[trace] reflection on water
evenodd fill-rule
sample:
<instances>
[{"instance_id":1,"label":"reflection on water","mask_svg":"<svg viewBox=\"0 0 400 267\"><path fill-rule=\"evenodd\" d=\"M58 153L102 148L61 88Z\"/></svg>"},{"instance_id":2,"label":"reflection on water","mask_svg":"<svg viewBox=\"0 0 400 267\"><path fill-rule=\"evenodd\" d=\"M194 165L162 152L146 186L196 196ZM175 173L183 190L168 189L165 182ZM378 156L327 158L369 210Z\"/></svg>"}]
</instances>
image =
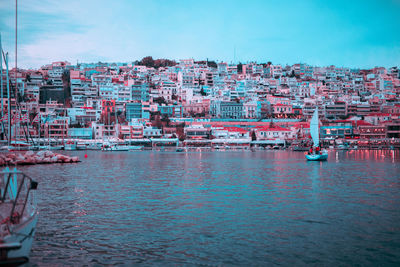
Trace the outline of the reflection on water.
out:
<instances>
[{"instance_id":1,"label":"reflection on water","mask_svg":"<svg viewBox=\"0 0 400 267\"><path fill-rule=\"evenodd\" d=\"M400 190L399 151L345 151L331 152L327 162L306 162L303 153L283 151L238 152L204 152L184 153L162 152L124 152L116 153L88 152L88 158L84 160L83 153L76 152L84 162L74 165L40 165L23 167L24 171L40 181L39 194L40 218L29 265L50 266L63 264L80 265L128 265L139 263L150 265L269 265L273 264L296 265L399 265L400 229Z\"/></svg>"}]
</instances>

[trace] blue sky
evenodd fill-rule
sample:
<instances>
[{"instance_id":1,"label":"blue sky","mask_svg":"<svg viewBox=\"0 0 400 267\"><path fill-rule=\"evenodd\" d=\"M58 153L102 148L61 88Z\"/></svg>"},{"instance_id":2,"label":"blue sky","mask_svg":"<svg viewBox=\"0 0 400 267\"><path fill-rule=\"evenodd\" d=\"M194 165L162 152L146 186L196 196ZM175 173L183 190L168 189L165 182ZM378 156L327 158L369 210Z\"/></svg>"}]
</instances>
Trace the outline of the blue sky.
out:
<instances>
[{"instance_id":1,"label":"blue sky","mask_svg":"<svg viewBox=\"0 0 400 267\"><path fill-rule=\"evenodd\" d=\"M54 61L67 60L72 63L106 61L128 62L150 55L154 58L165 58L174 59L193 58L197 60L210 59L229 62L268 61L279 64L292 64L300 62L321 66L332 65L365 68L377 66L400 66L400 0L365 1L297 1L267 0L263 1L207 0L198 1L184 0L153 0L115 0L111 1L93 0L71 0L65 1L43 0L19 0L18 65L24 67L37 67ZM3 49L10 52L12 59L14 54L15 0L0 0L0 30L2 34Z\"/></svg>"}]
</instances>

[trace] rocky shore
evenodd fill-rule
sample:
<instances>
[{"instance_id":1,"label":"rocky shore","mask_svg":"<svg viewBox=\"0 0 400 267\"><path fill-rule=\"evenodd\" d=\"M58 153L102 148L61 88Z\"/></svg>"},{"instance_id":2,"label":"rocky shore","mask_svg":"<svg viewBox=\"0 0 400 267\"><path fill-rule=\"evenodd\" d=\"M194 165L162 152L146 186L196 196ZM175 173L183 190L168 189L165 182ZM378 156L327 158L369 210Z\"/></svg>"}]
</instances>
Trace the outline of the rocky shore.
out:
<instances>
[{"instance_id":1,"label":"rocky shore","mask_svg":"<svg viewBox=\"0 0 400 267\"><path fill-rule=\"evenodd\" d=\"M10 153L0 154L0 166L10 165L8 166L17 165L27 165L40 164L63 163L73 163L80 162L79 158L76 156L71 157L66 155L55 153L51 151L40 151L36 153L32 151L28 151L24 153Z\"/></svg>"}]
</instances>

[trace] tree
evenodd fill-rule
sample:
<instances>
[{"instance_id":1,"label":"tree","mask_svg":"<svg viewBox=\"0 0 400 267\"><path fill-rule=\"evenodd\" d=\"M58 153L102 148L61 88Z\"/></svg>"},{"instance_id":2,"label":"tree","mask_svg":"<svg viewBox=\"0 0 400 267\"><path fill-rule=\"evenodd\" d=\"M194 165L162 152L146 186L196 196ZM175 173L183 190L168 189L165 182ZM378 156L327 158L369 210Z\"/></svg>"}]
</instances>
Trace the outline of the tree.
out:
<instances>
[{"instance_id":1,"label":"tree","mask_svg":"<svg viewBox=\"0 0 400 267\"><path fill-rule=\"evenodd\" d=\"M147 67L153 67L154 65L154 61L152 57L150 56L146 56L148 57L144 57L140 62L140 65L143 65Z\"/></svg>"},{"instance_id":2,"label":"tree","mask_svg":"<svg viewBox=\"0 0 400 267\"><path fill-rule=\"evenodd\" d=\"M217 63L214 61L207 61L207 65L208 67L217 68Z\"/></svg>"},{"instance_id":3,"label":"tree","mask_svg":"<svg viewBox=\"0 0 400 267\"><path fill-rule=\"evenodd\" d=\"M251 134L251 139L252 141L256 141L257 139L255 132L256 131L252 131Z\"/></svg>"},{"instance_id":4,"label":"tree","mask_svg":"<svg viewBox=\"0 0 400 267\"><path fill-rule=\"evenodd\" d=\"M243 71L243 67L242 63L239 63L237 66L237 71L240 75Z\"/></svg>"},{"instance_id":5,"label":"tree","mask_svg":"<svg viewBox=\"0 0 400 267\"><path fill-rule=\"evenodd\" d=\"M269 127L271 128L274 128L275 126L275 125L272 119L271 120L269 123Z\"/></svg>"},{"instance_id":6,"label":"tree","mask_svg":"<svg viewBox=\"0 0 400 267\"><path fill-rule=\"evenodd\" d=\"M158 69L158 68L163 67L173 66L177 64L176 63L174 60L164 59L156 59L154 62L154 67Z\"/></svg>"},{"instance_id":7,"label":"tree","mask_svg":"<svg viewBox=\"0 0 400 267\"><path fill-rule=\"evenodd\" d=\"M168 115L166 114L162 114L162 116L161 121L166 123L167 126L171 125L170 124L170 120Z\"/></svg>"},{"instance_id":8,"label":"tree","mask_svg":"<svg viewBox=\"0 0 400 267\"><path fill-rule=\"evenodd\" d=\"M202 96L206 96L207 94L204 90L204 88L201 88L200 93Z\"/></svg>"},{"instance_id":9,"label":"tree","mask_svg":"<svg viewBox=\"0 0 400 267\"><path fill-rule=\"evenodd\" d=\"M164 97L160 96L162 97L158 97L153 99L153 103L158 103L159 105L164 104L166 104L167 103Z\"/></svg>"},{"instance_id":10,"label":"tree","mask_svg":"<svg viewBox=\"0 0 400 267\"><path fill-rule=\"evenodd\" d=\"M160 116L161 115L157 115L156 114L155 119L153 123L153 127L154 126L159 129L162 129L162 122Z\"/></svg>"}]
</instances>

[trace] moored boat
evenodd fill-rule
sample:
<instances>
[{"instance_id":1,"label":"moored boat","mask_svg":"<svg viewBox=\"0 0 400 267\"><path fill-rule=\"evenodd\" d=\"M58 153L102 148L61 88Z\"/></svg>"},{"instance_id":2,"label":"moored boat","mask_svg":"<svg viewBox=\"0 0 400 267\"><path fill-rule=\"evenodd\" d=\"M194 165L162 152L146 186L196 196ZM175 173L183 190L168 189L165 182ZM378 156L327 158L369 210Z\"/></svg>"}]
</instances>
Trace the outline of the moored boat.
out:
<instances>
[{"instance_id":1,"label":"moored boat","mask_svg":"<svg viewBox=\"0 0 400 267\"><path fill-rule=\"evenodd\" d=\"M101 149L103 151L128 151L130 150L130 146L122 144L114 143L104 143Z\"/></svg>"},{"instance_id":2,"label":"moored boat","mask_svg":"<svg viewBox=\"0 0 400 267\"><path fill-rule=\"evenodd\" d=\"M7 167L1 174L5 177L0 180L1 189L0 200L0 265L14 265L21 264L29 260L29 255L34 237L38 214L33 190L37 189L37 183L24 173L19 171L15 167L12 171Z\"/></svg>"},{"instance_id":3,"label":"moored boat","mask_svg":"<svg viewBox=\"0 0 400 267\"><path fill-rule=\"evenodd\" d=\"M67 141L64 146L64 150L77 150L77 142L75 141Z\"/></svg>"}]
</instances>

